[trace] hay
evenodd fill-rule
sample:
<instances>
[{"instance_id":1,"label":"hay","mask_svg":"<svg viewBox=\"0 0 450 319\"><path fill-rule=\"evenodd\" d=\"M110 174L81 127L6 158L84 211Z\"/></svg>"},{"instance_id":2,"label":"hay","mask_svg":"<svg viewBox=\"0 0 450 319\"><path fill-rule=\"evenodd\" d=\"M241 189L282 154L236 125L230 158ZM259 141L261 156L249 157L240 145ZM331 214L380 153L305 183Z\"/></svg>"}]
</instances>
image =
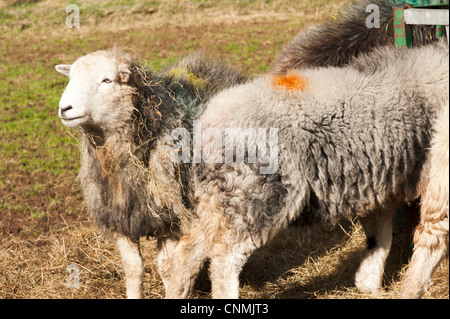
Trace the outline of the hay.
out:
<instances>
[{"instance_id":1,"label":"hay","mask_svg":"<svg viewBox=\"0 0 450 319\"><path fill-rule=\"evenodd\" d=\"M126 293L124 275L122 268L120 255L115 248L114 244L101 235L88 222L75 226L71 226L49 234L34 241L22 241L13 236L2 239L0 257L0 298L49 298L53 299L66 298L93 298L124 298ZM156 254L156 240L142 242L143 258L146 263L144 279L147 298L163 298L165 289L159 279L154 262ZM71 272L67 272L73 264L79 268L79 287L70 287Z\"/></svg>"},{"instance_id":2,"label":"hay","mask_svg":"<svg viewBox=\"0 0 450 319\"><path fill-rule=\"evenodd\" d=\"M69 227L34 241L22 241L12 236L2 239L2 256L0 260L0 297L5 298L95 298L95 296L109 296L113 298L119 298L122 289L120 280L115 284L111 281L123 277L120 267L120 262L110 244L106 242L97 234L85 226L79 228ZM66 286L67 273L66 268L70 265L77 265L80 270L80 287L76 289L71 289ZM101 284L109 279L109 287Z\"/></svg>"},{"instance_id":3,"label":"hay","mask_svg":"<svg viewBox=\"0 0 450 319\"><path fill-rule=\"evenodd\" d=\"M242 285L241 292L241 298L266 298L270 299L287 298L314 299L388 299L399 298L407 266L408 253L405 233L403 227L397 225L394 231L394 238L391 253L388 259L383 282L383 291L378 294L360 293L354 285L354 275L365 252L366 238L360 224L355 221L342 224L334 230L324 230L319 224L306 228L294 228L281 235L272 243L256 252L250 259L241 276ZM448 260L433 277L433 285L423 298L436 299L447 299L449 295L448 266Z\"/></svg>"},{"instance_id":4,"label":"hay","mask_svg":"<svg viewBox=\"0 0 450 319\"><path fill-rule=\"evenodd\" d=\"M241 298L304 298L337 299L396 298L400 295L403 279L407 266L396 257L406 255L404 235L401 231L394 237L393 254L389 259L384 282L385 291L377 295L359 293L353 285L353 276L365 248L365 237L360 225L356 223L348 223L332 231L327 231L318 226L306 228L294 228L282 234L269 245L257 251L248 262L241 277ZM119 254L112 243L91 226L91 222L84 222L58 230L53 230L35 240L22 240L18 237L10 235L0 239L0 298L93 298L124 298L126 294L124 275ZM146 298L159 299L164 298L164 288L156 269L156 240L142 240L141 247L145 269L144 278L144 293ZM444 299L449 298L448 260L433 277L433 285L423 298ZM80 284L78 288L69 288L66 283L70 275L66 270L69 265L75 265L79 267ZM209 289L204 277L197 285L193 298L210 298Z\"/></svg>"}]
</instances>

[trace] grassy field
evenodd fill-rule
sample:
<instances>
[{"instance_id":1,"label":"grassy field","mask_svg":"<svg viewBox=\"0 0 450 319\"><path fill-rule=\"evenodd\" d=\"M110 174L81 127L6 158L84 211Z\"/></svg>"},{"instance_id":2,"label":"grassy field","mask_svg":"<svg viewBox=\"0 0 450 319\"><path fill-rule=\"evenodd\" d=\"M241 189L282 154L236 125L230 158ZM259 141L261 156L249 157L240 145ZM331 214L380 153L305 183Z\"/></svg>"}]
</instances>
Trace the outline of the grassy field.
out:
<instances>
[{"instance_id":1,"label":"grassy field","mask_svg":"<svg viewBox=\"0 0 450 319\"><path fill-rule=\"evenodd\" d=\"M0 0L0 298L121 298L125 296L123 275L118 254L113 245L97 232L88 219L76 177L79 166L78 131L65 128L57 117L58 101L68 81L53 69L57 63L71 63L77 58L89 52L118 45L134 51L153 68L158 69L195 50L206 50L209 55L233 63L251 76L270 71L281 47L302 28L323 21L348 1L340 0L290 0L256 1L240 0L214 1L210 0L170 1L94 1ZM247 298L393 298L398 296L407 261L404 229L400 222L395 230L393 250L386 269L385 282L386 290L378 295L359 294L353 286L353 276L365 248L365 238L359 224L348 222L331 231L318 228L294 229L282 234L269 245L259 250L248 263L242 275L241 297ZM143 240L143 256L146 269L144 289L147 298L162 298L165 290L155 269L155 241ZM448 298L448 262L436 275L426 298ZM76 3L80 9L80 29L66 28L66 5ZM75 263L80 269L81 285L76 288L67 288L67 267ZM208 282L203 274L194 297L209 298Z\"/></svg>"}]
</instances>

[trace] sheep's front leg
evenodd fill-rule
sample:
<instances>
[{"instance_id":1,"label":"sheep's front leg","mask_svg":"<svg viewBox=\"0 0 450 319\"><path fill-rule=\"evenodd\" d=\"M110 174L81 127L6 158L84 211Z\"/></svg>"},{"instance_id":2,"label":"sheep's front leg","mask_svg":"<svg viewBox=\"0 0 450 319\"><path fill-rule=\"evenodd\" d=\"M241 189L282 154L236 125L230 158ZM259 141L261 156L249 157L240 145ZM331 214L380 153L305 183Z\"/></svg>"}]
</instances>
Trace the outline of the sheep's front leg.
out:
<instances>
[{"instance_id":1,"label":"sheep's front leg","mask_svg":"<svg viewBox=\"0 0 450 319\"><path fill-rule=\"evenodd\" d=\"M174 253L174 251L178 244L180 240L170 239L158 240L158 247L157 268L158 272L161 277L166 290L169 285L169 280L171 273L172 266L171 265L171 259Z\"/></svg>"},{"instance_id":2,"label":"sheep's front leg","mask_svg":"<svg viewBox=\"0 0 450 319\"><path fill-rule=\"evenodd\" d=\"M141 299L143 296L143 266L142 259L139 247L139 242L123 235L118 234L117 233L115 237L117 246L121 256L124 269L126 282L127 298L132 299Z\"/></svg>"},{"instance_id":3,"label":"sheep's front leg","mask_svg":"<svg viewBox=\"0 0 450 319\"><path fill-rule=\"evenodd\" d=\"M392 240L392 222L393 210L388 209L381 212L374 213L360 220L366 234L367 240L367 251L365 256L360 265L355 277L355 283L358 289L363 292L376 292L381 290L385 264L390 251Z\"/></svg>"},{"instance_id":4,"label":"sheep's front leg","mask_svg":"<svg viewBox=\"0 0 450 319\"><path fill-rule=\"evenodd\" d=\"M244 245L230 245L234 249L227 249L225 245L215 245L213 248L213 256L211 256L210 271L210 275L212 290L212 298L217 299L239 299L239 276L245 263L246 263L250 252L254 250L254 247L249 248Z\"/></svg>"},{"instance_id":5,"label":"sheep's front leg","mask_svg":"<svg viewBox=\"0 0 450 319\"><path fill-rule=\"evenodd\" d=\"M195 281L207 256L207 242L201 232L195 232L193 233L185 234L173 251L172 256L166 262L166 271L160 273L165 275L163 281L165 285L166 295L166 299L184 299L189 297L195 284Z\"/></svg>"}]
</instances>

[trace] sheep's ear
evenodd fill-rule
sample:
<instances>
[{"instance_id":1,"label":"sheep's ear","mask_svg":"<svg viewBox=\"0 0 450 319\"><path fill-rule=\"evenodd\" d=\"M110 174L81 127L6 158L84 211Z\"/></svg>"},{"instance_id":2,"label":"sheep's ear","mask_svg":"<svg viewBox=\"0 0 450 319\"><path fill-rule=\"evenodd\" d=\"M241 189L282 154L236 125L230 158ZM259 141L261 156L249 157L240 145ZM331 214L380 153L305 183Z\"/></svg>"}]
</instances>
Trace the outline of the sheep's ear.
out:
<instances>
[{"instance_id":1,"label":"sheep's ear","mask_svg":"<svg viewBox=\"0 0 450 319\"><path fill-rule=\"evenodd\" d=\"M71 65L66 65L60 64L62 65L56 65L55 68L59 73L61 73L66 76L69 76Z\"/></svg>"},{"instance_id":2,"label":"sheep's ear","mask_svg":"<svg viewBox=\"0 0 450 319\"><path fill-rule=\"evenodd\" d=\"M121 83L126 83L129 81L131 73L127 64L121 64L120 66L119 64L118 71L119 75L119 79Z\"/></svg>"}]
</instances>

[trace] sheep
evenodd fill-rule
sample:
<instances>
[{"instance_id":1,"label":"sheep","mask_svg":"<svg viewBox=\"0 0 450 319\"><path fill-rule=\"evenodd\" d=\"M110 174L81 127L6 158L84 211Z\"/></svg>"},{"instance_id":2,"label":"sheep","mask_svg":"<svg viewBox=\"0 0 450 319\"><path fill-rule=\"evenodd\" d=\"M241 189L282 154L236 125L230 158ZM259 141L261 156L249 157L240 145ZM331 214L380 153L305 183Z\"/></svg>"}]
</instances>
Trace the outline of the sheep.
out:
<instances>
[{"instance_id":1,"label":"sheep","mask_svg":"<svg viewBox=\"0 0 450 319\"><path fill-rule=\"evenodd\" d=\"M318 26L313 26L301 32L287 45L283 49L275 64L274 72L278 74L285 74L291 69L300 68L334 66L341 67L349 64L361 69L369 69L371 63L373 68L378 66L365 59L354 59L362 54L375 51L381 46L393 43L393 35L386 32L393 20L393 7L397 2L390 0L358 0L350 3L326 23ZM448 227L444 227L448 222L448 188L439 177L446 176L435 172L448 172L448 162L438 160L439 156L445 160L445 142L445 126L441 121L434 124L441 129L436 131L437 136L433 137L433 141L437 140L443 145L440 149L437 142L433 142L430 156L435 173L434 178L428 176L428 171L424 169L421 190L422 203L421 208L421 222L415 232L414 242L421 248L416 248L405 280L402 298L418 298L424 293L431 282L431 277L441 258L448 250ZM414 38L414 47L427 45L436 41L433 27L421 26L415 26L413 34ZM366 23L371 10L374 6L379 10L379 27L369 28ZM436 256L431 263L428 257L432 255ZM439 245L434 241L430 240L430 236L435 238ZM438 197L436 190L441 192ZM447 237L447 250L445 247Z\"/></svg>"},{"instance_id":2,"label":"sheep","mask_svg":"<svg viewBox=\"0 0 450 319\"><path fill-rule=\"evenodd\" d=\"M182 216L187 215L193 206L190 163L172 163L171 156L176 140L170 136L175 128L192 129L192 120L202 114L204 102L211 96L223 89L245 81L245 77L231 66L213 62L200 53L194 54L158 73L143 68L136 58L117 49L89 53L70 65L57 65L55 70L71 78L60 100L58 113L64 125L70 128L78 127L81 131L81 148L82 158L79 176L87 208L91 218L99 229L116 243L123 262L128 298L143 298L142 284L143 268L139 245L140 236L153 236L157 239L159 251L158 260L159 271L164 271L164 263L182 233Z\"/></svg>"},{"instance_id":3,"label":"sheep","mask_svg":"<svg viewBox=\"0 0 450 319\"><path fill-rule=\"evenodd\" d=\"M247 83L223 91L209 101L205 112L200 118L203 132L214 130L220 133L226 128L274 128L278 130L278 167L275 173L267 175L260 174L260 164L248 160L230 163L217 156L216 162L195 164L193 168L194 197L197 204L188 229L182 236L167 263L171 271L163 274L167 298L184 298L189 296L199 270L206 259L210 260L210 274L213 298L237 298L239 294L239 273L250 255L298 218L310 218L332 226L342 219L359 217L367 237L368 249L356 273L355 282L358 289L365 292L376 292L381 290L384 266L392 241L392 217L394 209L402 202L415 200L420 194L421 173L424 168L438 106L448 99L449 81L448 45L440 42L409 50L397 50L389 46L367 55L362 55L353 63L341 68L330 67L293 70L285 75L267 74ZM268 148L253 135L246 143ZM222 146L215 154L225 154L227 146Z\"/></svg>"},{"instance_id":4,"label":"sheep","mask_svg":"<svg viewBox=\"0 0 450 319\"><path fill-rule=\"evenodd\" d=\"M291 69L331 66L341 67L351 63L354 58L362 54L371 52L377 48L394 42L393 35L386 31L393 21L393 7L399 3L393 0L357 0L350 3L333 16L324 24L311 26L302 31L285 46L275 63L274 73L284 74ZM433 28L415 26L413 34L415 47L432 43L435 39L431 32ZM374 8L377 8L376 16L372 16ZM377 25L372 25L375 21Z\"/></svg>"},{"instance_id":5,"label":"sheep","mask_svg":"<svg viewBox=\"0 0 450 319\"><path fill-rule=\"evenodd\" d=\"M421 215L420 222L415 231L414 238L414 252L407 272L401 297L404 298L420 298L426 291L430 285L432 276L444 256L448 254L449 244L449 101L447 100L442 106L434 125L434 131L431 143L431 148L428 156L429 158L428 169L425 170L426 187L423 187L421 195Z\"/></svg>"}]
</instances>

